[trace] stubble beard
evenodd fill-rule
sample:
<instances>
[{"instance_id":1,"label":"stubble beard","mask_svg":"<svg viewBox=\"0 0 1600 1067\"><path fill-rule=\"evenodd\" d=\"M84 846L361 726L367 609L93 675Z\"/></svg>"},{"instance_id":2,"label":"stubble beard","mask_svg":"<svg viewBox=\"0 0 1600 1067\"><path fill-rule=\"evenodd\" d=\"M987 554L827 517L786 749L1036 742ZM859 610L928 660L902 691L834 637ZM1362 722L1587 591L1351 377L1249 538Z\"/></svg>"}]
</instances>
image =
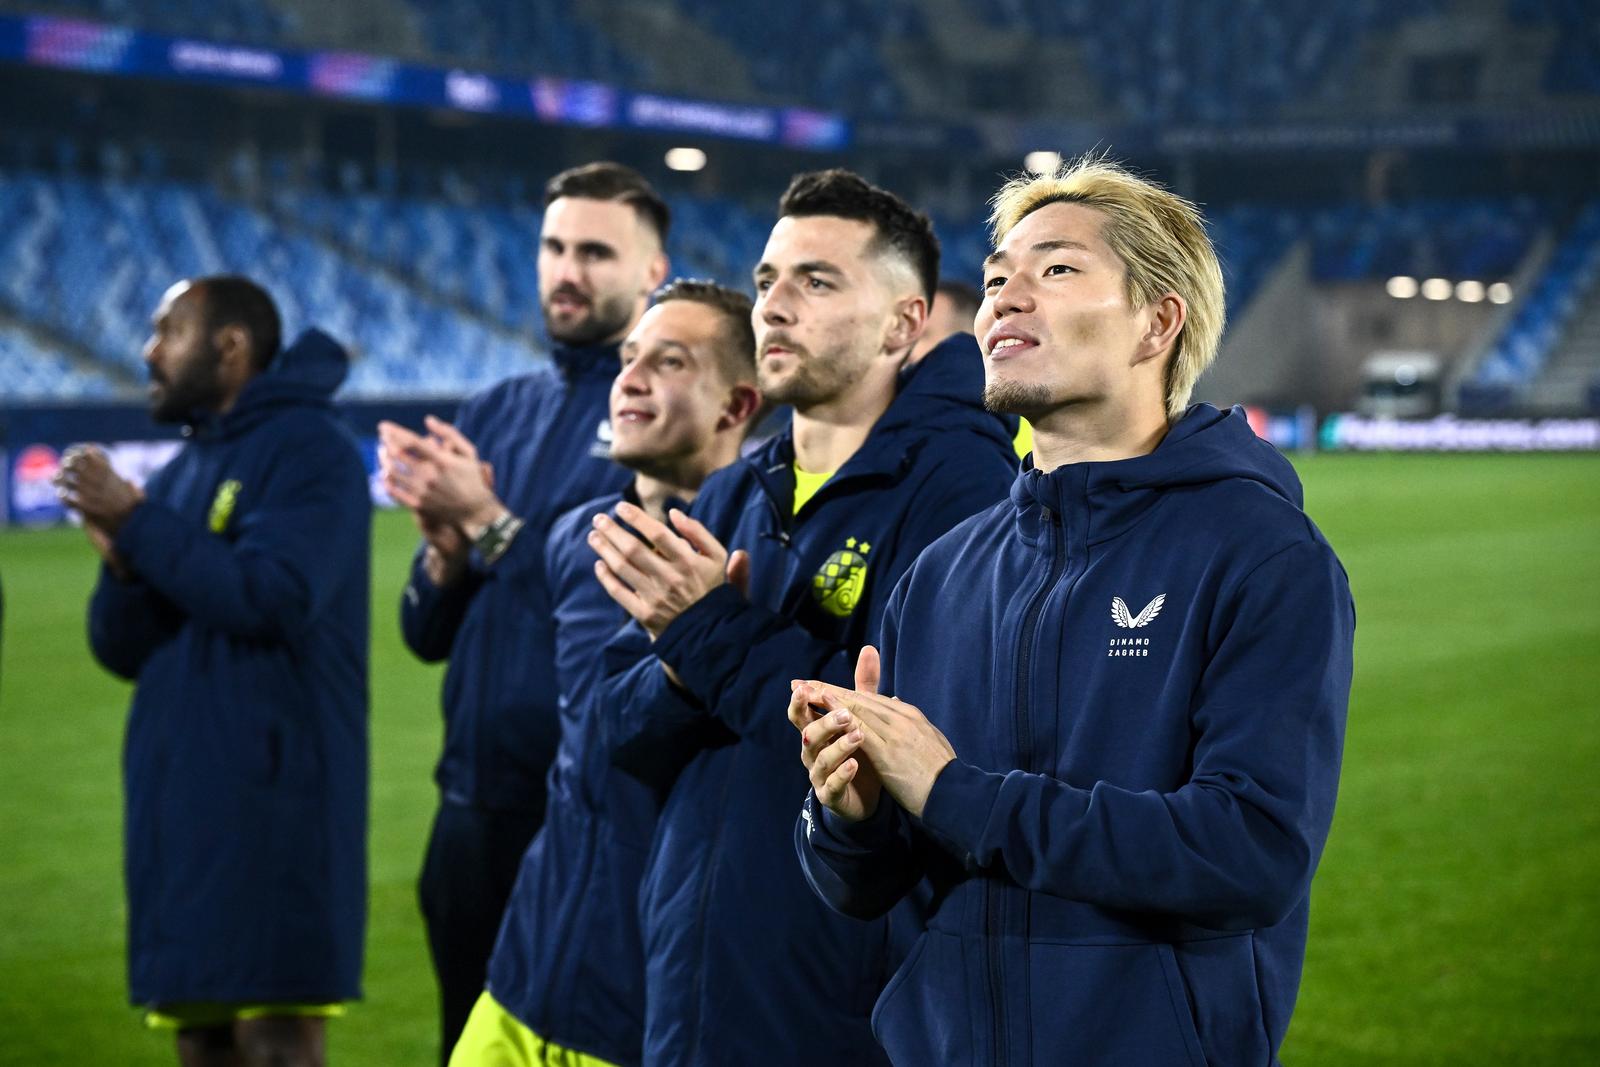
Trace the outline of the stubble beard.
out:
<instances>
[{"instance_id":1,"label":"stubble beard","mask_svg":"<svg viewBox=\"0 0 1600 1067\"><path fill-rule=\"evenodd\" d=\"M785 379L778 381L770 380L759 361L757 371L758 385L764 397L773 404L787 404L801 410L833 399L856 384L862 376L851 364L846 351L840 348L831 348L813 355L803 349L795 349L795 367Z\"/></svg>"},{"instance_id":2,"label":"stubble beard","mask_svg":"<svg viewBox=\"0 0 1600 1067\"><path fill-rule=\"evenodd\" d=\"M620 294L610 294L593 298L587 315L578 318L569 326L560 326L556 317L551 314L548 299L541 302L547 330L551 339L561 344L574 347L595 345L624 333L632 321L635 304L632 297Z\"/></svg>"},{"instance_id":3,"label":"stubble beard","mask_svg":"<svg viewBox=\"0 0 1600 1067\"><path fill-rule=\"evenodd\" d=\"M983 404L988 411L1000 414L1014 415L1033 420L1059 406L1062 400L1045 384L1002 379L986 383L983 395Z\"/></svg>"}]
</instances>

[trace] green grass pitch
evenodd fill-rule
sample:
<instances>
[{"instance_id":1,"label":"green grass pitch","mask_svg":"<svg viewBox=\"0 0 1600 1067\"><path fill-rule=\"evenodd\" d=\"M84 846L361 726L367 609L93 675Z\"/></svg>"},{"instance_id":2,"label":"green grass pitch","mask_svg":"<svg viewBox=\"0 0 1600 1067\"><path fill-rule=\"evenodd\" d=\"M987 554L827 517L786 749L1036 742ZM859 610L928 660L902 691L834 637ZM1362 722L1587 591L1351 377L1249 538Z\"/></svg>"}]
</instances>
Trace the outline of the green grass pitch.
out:
<instances>
[{"instance_id":1,"label":"green grass pitch","mask_svg":"<svg viewBox=\"0 0 1600 1067\"><path fill-rule=\"evenodd\" d=\"M1291 1065L1572 1064L1600 1057L1600 563L1600 460L1591 457L1323 456L1300 461L1310 509L1349 569L1358 604L1357 668L1338 817L1314 890L1312 930L1302 994L1283 1059ZM90 551L75 530L0 533L6 612L0 694L0 1064L171 1064L171 1037L145 1032L124 999L118 755L128 690L91 662L82 617L92 574ZM387 514L376 525L373 619L371 901L365 1001L331 1026L330 1060L347 1067L430 1063L436 1012L414 885L432 805L431 766L439 745L438 671L415 663L398 640L396 598L413 538L405 516Z\"/></svg>"}]
</instances>

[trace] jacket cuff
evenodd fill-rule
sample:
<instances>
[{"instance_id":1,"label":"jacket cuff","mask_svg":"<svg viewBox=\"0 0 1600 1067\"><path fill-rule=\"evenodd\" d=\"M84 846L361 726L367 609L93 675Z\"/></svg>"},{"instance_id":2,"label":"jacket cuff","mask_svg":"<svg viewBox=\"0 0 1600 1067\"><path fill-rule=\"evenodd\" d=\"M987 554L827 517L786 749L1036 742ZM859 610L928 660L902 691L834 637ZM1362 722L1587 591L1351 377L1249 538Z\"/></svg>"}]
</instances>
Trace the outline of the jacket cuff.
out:
<instances>
[{"instance_id":1,"label":"jacket cuff","mask_svg":"<svg viewBox=\"0 0 1600 1067\"><path fill-rule=\"evenodd\" d=\"M985 827L1004 781L1004 775L987 772L958 760L951 760L937 776L923 810L921 821L926 830L969 869L975 866L974 855L978 850Z\"/></svg>"},{"instance_id":2,"label":"jacket cuff","mask_svg":"<svg viewBox=\"0 0 1600 1067\"><path fill-rule=\"evenodd\" d=\"M895 802L887 794L881 795L875 811L864 820L852 821L841 818L819 802L813 790L806 798L807 811L812 812L817 835L826 839L829 851L854 853L873 852L891 843L896 837L897 823Z\"/></svg>"},{"instance_id":3,"label":"jacket cuff","mask_svg":"<svg viewBox=\"0 0 1600 1067\"><path fill-rule=\"evenodd\" d=\"M118 555L129 564L130 569L138 572L141 556L149 555L149 547L153 538L158 543L163 537L162 528L167 527L167 537L171 536L173 522L181 522L177 515L156 501L146 500L135 507L121 526L113 539L113 545Z\"/></svg>"},{"instance_id":4,"label":"jacket cuff","mask_svg":"<svg viewBox=\"0 0 1600 1067\"><path fill-rule=\"evenodd\" d=\"M749 646L743 644L737 649L727 649L728 655L718 656L729 635L723 630L727 622L750 607L743 595L730 583L724 583L690 606L675 619L655 641L653 651L658 658L672 666L684 686L699 700L708 703L707 694L716 689L713 676L720 671L727 673L737 670Z\"/></svg>"}]
</instances>

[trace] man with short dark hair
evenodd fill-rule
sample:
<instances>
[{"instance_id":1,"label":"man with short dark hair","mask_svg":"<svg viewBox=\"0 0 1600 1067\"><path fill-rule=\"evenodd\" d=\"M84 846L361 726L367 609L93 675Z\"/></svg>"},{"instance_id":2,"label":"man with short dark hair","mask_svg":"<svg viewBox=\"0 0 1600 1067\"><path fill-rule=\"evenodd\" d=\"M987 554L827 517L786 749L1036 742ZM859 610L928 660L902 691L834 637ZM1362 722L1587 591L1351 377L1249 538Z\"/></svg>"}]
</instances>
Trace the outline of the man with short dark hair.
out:
<instances>
[{"instance_id":1,"label":"man with short dark hair","mask_svg":"<svg viewBox=\"0 0 1600 1067\"><path fill-rule=\"evenodd\" d=\"M902 375L900 365L921 334L939 260L930 222L895 196L844 170L799 175L788 188L755 276L757 376L765 397L794 407L793 426L750 456L708 479L690 515L671 510L665 523L628 504L594 519L600 579L636 622L607 651L620 660L653 652L602 683L600 701L615 762L667 794L640 897L645 959L645 1061L652 1064L756 1063L765 1065L880 1062L867 1027L869 1007L889 968L886 924L860 925L831 914L809 894L787 838L795 802L806 788L781 707L791 679L818 673L846 682L852 656L874 631L887 594L924 545L1004 494L1015 470L1003 424L979 408L981 365L970 338L959 339Z\"/></svg>"},{"instance_id":2,"label":"man with short dark hair","mask_svg":"<svg viewBox=\"0 0 1600 1067\"><path fill-rule=\"evenodd\" d=\"M436 775L441 794L419 887L441 998L441 1060L448 1056L484 983L486 965L521 856L544 816L545 778L559 735L551 609L542 573L546 532L556 516L601 491L620 490L627 473L610 462L606 405L620 341L637 321L666 272L667 207L642 176L618 163L596 163L561 172L547 183L538 257L539 293L555 366L497 384L464 403L455 425L431 418L423 435L386 422L380 426L384 483L393 499L412 510L423 539L401 602L402 631L409 647L424 661L450 660L443 691L445 740Z\"/></svg>"},{"instance_id":3,"label":"man with short dark hair","mask_svg":"<svg viewBox=\"0 0 1600 1067\"><path fill-rule=\"evenodd\" d=\"M979 317L989 406L1033 419L1036 449L1007 499L930 546L893 593L876 650L863 649L852 690L821 680L798 682L788 709L813 788L794 827L799 853L815 892L842 913L873 921L895 907L919 938L874 1012L875 1033L895 1063L1168 1064L1274 1065L1294 1007L1306 942L1310 885L1333 816L1352 667L1354 604L1338 557L1302 509L1301 485L1289 462L1251 432L1243 413L1187 403L1196 380L1216 355L1224 318L1223 274L1194 204L1104 159L1090 157L1000 189Z\"/></svg>"},{"instance_id":4,"label":"man with short dark hair","mask_svg":"<svg viewBox=\"0 0 1600 1067\"><path fill-rule=\"evenodd\" d=\"M644 1017L643 964L635 900L659 805L654 791L611 766L592 697L606 642L627 619L598 583L586 539L593 515L629 502L663 522L670 507L687 507L708 474L734 461L759 409L749 298L708 282L678 281L665 288L624 342L610 400L614 460L635 472L625 490L581 505L554 522L546 548L546 574L556 628L556 673L563 732L549 780L546 822L528 850L504 917L484 991L451 1058L452 1067L533 1067L578 1056L586 1067L640 1063Z\"/></svg>"},{"instance_id":5,"label":"man with short dark hair","mask_svg":"<svg viewBox=\"0 0 1600 1067\"><path fill-rule=\"evenodd\" d=\"M153 1026L176 1029L179 1060L189 1066L322 1063L325 1018L359 995L366 894L368 588L370 503L360 451L330 403L348 368L343 349L314 329L280 353L278 315L266 293L247 279L215 276L177 284L163 297L146 350L153 417L190 426L189 443L140 490L117 476L99 448L72 449L57 480L62 501L81 514L89 538L104 562L88 613L91 647L105 668L136 683L124 751L130 995Z\"/></svg>"}]
</instances>

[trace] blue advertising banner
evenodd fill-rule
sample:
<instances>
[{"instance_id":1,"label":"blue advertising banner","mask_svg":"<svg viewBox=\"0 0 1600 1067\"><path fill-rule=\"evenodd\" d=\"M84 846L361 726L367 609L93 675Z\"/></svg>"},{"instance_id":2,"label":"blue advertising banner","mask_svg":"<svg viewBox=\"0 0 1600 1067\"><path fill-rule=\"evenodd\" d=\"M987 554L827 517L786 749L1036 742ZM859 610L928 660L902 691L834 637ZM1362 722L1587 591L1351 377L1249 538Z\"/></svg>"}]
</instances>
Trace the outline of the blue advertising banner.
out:
<instances>
[{"instance_id":1,"label":"blue advertising banner","mask_svg":"<svg viewBox=\"0 0 1600 1067\"><path fill-rule=\"evenodd\" d=\"M78 19L0 16L0 60L20 61L29 65L104 75L140 76L200 83L247 85L374 103L449 109L566 125L684 133L777 144L804 150L835 151L851 143L851 124L841 115L806 109L741 105L628 92L599 83L544 77L518 79L459 68L438 68L352 52L305 52L167 36Z\"/></svg>"}]
</instances>

